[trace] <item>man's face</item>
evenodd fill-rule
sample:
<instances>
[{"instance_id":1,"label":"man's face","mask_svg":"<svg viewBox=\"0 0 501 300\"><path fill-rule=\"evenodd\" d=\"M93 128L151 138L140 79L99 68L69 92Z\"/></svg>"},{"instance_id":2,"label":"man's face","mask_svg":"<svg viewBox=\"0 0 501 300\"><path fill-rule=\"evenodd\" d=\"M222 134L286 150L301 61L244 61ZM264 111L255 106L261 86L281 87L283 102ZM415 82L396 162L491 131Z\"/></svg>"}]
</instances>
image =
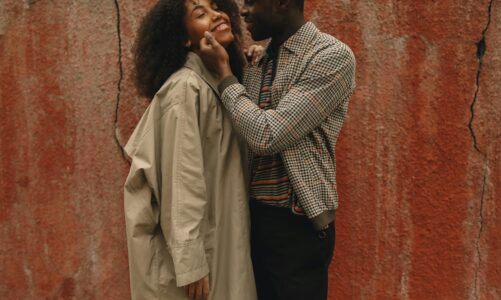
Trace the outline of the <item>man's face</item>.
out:
<instances>
[{"instance_id":1,"label":"man's face","mask_svg":"<svg viewBox=\"0 0 501 300\"><path fill-rule=\"evenodd\" d=\"M247 26L247 30L251 33L252 39L256 41L260 41L271 37L273 33L274 25L274 13L273 0L245 0L244 5L242 9L241 14Z\"/></svg>"}]
</instances>

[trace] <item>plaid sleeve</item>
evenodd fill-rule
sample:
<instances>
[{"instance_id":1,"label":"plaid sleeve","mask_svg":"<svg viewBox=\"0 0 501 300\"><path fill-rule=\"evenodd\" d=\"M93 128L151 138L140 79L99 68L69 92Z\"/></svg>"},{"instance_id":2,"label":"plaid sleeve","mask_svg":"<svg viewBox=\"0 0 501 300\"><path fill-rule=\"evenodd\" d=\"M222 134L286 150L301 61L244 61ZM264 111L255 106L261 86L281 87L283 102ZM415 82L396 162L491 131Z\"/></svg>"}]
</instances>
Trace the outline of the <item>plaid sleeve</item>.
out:
<instances>
[{"instance_id":1,"label":"plaid sleeve","mask_svg":"<svg viewBox=\"0 0 501 300\"><path fill-rule=\"evenodd\" d=\"M325 48L316 54L306 68L304 73L280 101L276 109L262 110L248 98L245 87L239 84L228 85L222 94L222 101L230 114L234 125L246 141L251 149L258 154L270 154L279 152L300 140L317 127L350 95L355 87L355 57L349 48L343 46L334 48Z\"/></svg>"}]
</instances>

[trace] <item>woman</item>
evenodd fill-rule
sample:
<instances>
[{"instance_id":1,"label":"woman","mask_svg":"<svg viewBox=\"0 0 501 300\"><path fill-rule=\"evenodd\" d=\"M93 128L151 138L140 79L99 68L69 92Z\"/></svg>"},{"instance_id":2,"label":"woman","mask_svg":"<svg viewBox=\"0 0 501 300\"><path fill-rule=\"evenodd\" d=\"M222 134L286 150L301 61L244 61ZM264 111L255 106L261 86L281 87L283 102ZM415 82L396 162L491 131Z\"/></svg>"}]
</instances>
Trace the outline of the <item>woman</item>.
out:
<instances>
[{"instance_id":1,"label":"woman","mask_svg":"<svg viewBox=\"0 0 501 300\"><path fill-rule=\"evenodd\" d=\"M144 19L137 37L135 53L135 63L138 88L144 95L153 98L124 149L131 159L131 168L125 184L125 207L132 299L179 299L252 300L256 298L249 244L249 217L242 163L238 142L225 111L219 102L216 81L205 67L197 54L200 40L205 31L210 31L229 52L234 73L241 75L243 63L239 42L241 33L237 6L230 0L162 0L157 3Z\"/></svg>"}]
</instances>

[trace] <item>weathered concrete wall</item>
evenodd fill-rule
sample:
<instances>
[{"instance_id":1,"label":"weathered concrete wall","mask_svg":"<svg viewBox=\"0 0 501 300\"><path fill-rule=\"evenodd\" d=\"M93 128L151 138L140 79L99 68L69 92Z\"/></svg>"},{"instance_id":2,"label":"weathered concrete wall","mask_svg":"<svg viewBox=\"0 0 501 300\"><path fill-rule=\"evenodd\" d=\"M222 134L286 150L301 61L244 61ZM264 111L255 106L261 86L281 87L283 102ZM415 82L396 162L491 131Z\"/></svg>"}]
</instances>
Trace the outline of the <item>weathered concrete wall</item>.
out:
<instances>
[{"instance_id":1,"label":"weathered concrete wall","mask_svg":"<svg viewBox=\"0 0 501 300\"><path fill-rule=\"evenodd\" d=\"M113 137L115 121L118 82L120 77L118 63L117 13L114 1L21 1L1 0L0 5L0 86L0 200L0 299L124 299L128 298L127 256L124 238L121 187L127 166Z\"/></svg>"},{"instance_id":2,"label":"weathered concrete wall","mask_svg":"<svg viewBox=\"0 0 501 300\"><path fill-rule=\"evenodd\" d=\"M337 36L352 47L358 59L358 88L351 101L349 116L338 146L340 205L337 224L337 245L331 271L331 299L501 299L501 141L498 126L501 118L501 0L430 1L318 0L307 1L306 14L323 30ZM0 299L125 299L129 298L126 248L121 188L129 167L120 150L148 102L136 96L131 77L131 48L139 19L155 1L26 1L0 0Z\"/></svg>"}]
</instances>

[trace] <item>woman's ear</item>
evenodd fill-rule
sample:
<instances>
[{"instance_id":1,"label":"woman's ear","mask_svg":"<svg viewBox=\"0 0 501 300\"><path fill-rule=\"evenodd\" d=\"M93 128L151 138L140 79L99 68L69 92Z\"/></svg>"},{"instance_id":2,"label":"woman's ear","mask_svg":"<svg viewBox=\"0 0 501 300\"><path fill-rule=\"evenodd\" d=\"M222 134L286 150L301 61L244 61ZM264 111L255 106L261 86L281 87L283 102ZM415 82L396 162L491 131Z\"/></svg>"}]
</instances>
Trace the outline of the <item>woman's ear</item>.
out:
<instances>
[{"instance_id":1,"label":"woman's ear","mask_svg":"<svg viewBox=\"0 0 501 300\"><path fill-rule=\"evenodd\" d=\"M185 47L190 48L192 44L191 40L188 39L185 43Z\"/></svg>"}]
</instances>

